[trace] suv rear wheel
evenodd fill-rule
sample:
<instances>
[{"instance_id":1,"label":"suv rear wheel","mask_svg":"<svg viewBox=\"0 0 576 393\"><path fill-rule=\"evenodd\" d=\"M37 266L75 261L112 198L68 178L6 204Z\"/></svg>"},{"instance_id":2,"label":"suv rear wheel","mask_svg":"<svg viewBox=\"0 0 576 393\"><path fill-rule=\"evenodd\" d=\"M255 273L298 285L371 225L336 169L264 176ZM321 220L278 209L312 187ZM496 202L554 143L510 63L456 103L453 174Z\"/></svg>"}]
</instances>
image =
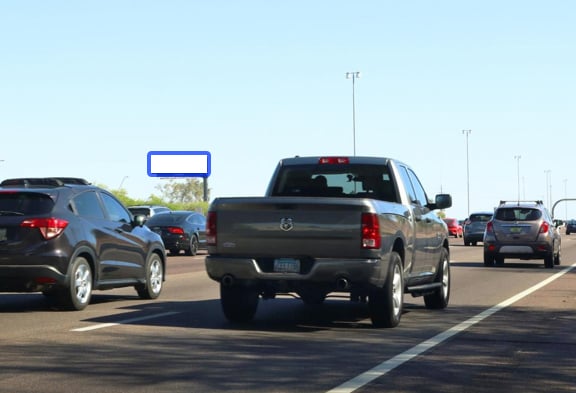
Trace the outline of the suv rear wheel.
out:
<instances>
[{"instance_id":1,"label":"suv rear wheel","mask_svg":"<svg viewBox=\"0 0 576 393\"><path fill-rule=\"evenodd\" d=\"M547 253L544 259L544 262L545 268L551 269L554 268L554 252L552 249L551 251Z\"/></svg>"},{"instance_id":2,"label":"suv rear wheel","mask_svg":"<svg viewBox=\"0 0 576 393\"><path fill-rule=\"evenodd\" d=\"M484 255L483 259L484 263L484 266L489 267L495 266L494 265L495 259L493 255L490 254L485 252Z\"/></svg>"},{"instance_id":3,"label":"suv rear wheel","mask_svg":"<svg viewBox=\"0 0 576 393\"><path fill-rule=\"evenodd\" d=\"M63 309L72 310L83 310L90 303L93 283L92 280L92 270L87 260L83 257L77 257L73 262L71 266L68 286L59 290L58 299L60 305Z\"/></svg>"}]
</instances>

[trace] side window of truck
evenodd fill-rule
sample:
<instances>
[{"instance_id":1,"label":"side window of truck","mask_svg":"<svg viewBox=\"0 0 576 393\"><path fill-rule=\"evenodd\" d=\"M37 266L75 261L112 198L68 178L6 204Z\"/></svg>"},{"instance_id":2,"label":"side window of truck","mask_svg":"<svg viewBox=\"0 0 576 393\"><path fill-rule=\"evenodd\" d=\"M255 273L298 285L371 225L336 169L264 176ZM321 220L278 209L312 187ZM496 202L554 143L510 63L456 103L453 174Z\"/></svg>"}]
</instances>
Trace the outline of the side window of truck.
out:
<instances>
[{"instance_id":1,"label":"side window of truck","mask_svg":"<svg viewBox=\"0 0 576 393\"><path fill-rule=\"evenodd\" d=\"M422 206L426 206L428 202L427 199L426 194L418 179L414 173L408 168L402 165L399 166L399 171L406 189L408 196L410 199L411 203L416 204Z\"/></svg>"},{"instance_id":2,"label":"side window of truck","mask_svg":"<svg viewBox=\"0 0 576 393\"><path fill-rule=\"evenodd\" d=\"M412 186L414 189L415 194L417 203L421 205L422 206L426 206L429 202L423 187L422 186L419 180L413 171L408 168L407 167L407 171L411 181Z\"/></svg>"}]
</instances>

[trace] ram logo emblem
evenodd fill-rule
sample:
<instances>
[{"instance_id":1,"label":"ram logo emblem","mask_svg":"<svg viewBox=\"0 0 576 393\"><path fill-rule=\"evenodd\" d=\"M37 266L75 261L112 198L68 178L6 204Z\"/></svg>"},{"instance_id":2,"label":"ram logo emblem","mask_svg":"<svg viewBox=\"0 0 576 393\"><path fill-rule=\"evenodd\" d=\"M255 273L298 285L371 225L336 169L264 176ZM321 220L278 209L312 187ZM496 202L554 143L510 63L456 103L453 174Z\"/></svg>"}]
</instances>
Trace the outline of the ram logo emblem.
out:
<instances>
[{"instance_id":1,"label":"ram logo emblem","mask_svg":"<svg viewBox=\"0 0 576 393\"><path fill-rule=\"evenodd\" d=\"M292 218L282 218L280 221L280 228L284 231L289 231L293 229L293 222Z\"/></svg>"}]
</instances>

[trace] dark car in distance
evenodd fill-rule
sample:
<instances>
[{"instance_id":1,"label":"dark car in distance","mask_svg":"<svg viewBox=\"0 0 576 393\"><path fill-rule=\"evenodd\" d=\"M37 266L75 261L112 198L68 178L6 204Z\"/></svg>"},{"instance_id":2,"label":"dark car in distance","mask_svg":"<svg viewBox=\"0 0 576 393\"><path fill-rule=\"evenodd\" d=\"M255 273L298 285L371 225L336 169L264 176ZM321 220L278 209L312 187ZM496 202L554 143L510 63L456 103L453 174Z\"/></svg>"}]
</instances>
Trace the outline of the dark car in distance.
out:
<instances>
[{"instance_id":1,"label":"dark car in distance","mask_svg":"<svg viewBox=\"0 0 576 393\"><path fill-rule=\"evenodd\" d=\"M476 246L478 242L482 242L484 237L484 233L486 228L487 223L491 220L493 216L493 212L489 211L484 212L476 212L471 214L466 220L463 227L463 235L464 245L467 246L473 245Z\"/></svg>"},{"instance_id":2,"label":"dark car in distance","mask_svg":"<svg viewBox=\"0 0 576 393\"><path fill-rule=\"evenodd\" d=\"M171 209L165 206L155 205L138 205L136 206L128 206L128 209L134 216L139 215L144 215L148 219L154 215L163 213L171 211Z\"/></svg>"},{"instance_id":3,"label":"dark car in distance","mask_svg":"<svg viewBox=\"0 0 576 393\"><path fill-rule=\"evenodd\" d=\"M161 238L143 225L144 216L133 216L117 198L107 191L78 178L24 178L4 180L0 185L0 292L41 292L60 309L83 310L90 302L93 290L104 290L123 287L134 287L140 297L144 299L155 299L160 295L165 277L165 250Z\"/></svg>"},{"instance_id":4,"label":"dark car in distance","mask_svg":"<svg viewBox=\"0 0 576 393\"><path fill-rule=\"evenodd\" d=\"M149 218L146 224L152 231L158 233L162 238L166 249L169 250L171 255L177 255L183 250L185 254L191 256L196 255L199 249L206 247L206 238L205 234L206 224L206 219L204 215L200 213L192 211L172 211L155 215Z\"/></svg>"},{"instance_id":5,"label":"dark car in distance","mask_svg":"<svg viewBox=\"0 0 576 393\"><path fill-rule=\"evenodd\" d=\"M572 233L576 233L576 220L572 220L567 220L565 224L565 233L566 235L570 235Z\"/></svg>"}]
</instances>

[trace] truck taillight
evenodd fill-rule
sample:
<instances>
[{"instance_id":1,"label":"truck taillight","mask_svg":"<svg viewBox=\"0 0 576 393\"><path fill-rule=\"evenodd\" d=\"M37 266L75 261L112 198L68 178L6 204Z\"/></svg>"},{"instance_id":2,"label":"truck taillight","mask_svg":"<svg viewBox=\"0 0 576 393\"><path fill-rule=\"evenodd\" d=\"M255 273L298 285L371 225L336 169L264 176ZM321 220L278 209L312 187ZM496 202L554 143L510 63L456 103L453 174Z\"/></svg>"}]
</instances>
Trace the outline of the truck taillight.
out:
<instances>
[{"instance_id":1,"label":"truck taillight","mask_svg":"<svg viewBox=\"0 0 576 393\"><path fill-rule=\"evenodd\" d=\"M321 164L349 164L349 158L347 157L320 157L318 163Z\"/></svg>"},{"instance_id":2,"label":"truck taillight","mask_svg":"<svg viewBox=\"0 0 576 393\"><path fill-rule=\"evenodd\" d=\"M361 243L361 247L365 249L379 249L381 246L381 238L380 231L379 218L377 214L371 213L363 213L361 220L361 228L362 234Z\"/></svg>"},{"instance_id":3,"label":"truck taillight","mask_svg":"<svg viewBox=\"0 0 576 393\"><path fill-rule=\"evenodd\" d=\"M216 212L212 211L207 212L206 231L206 241L208 245L216 245L217 239L217 217Z\"/></svg>"},{"instance_id":4,"label":"truck taillight","mask_svg":"<svg viewBox=\"0 0 576 393\"><path fill-rule=\"evenodd\" d=\"M26 228L38 228L44 238L47 240L54 238L61 234L68 224L68 221L61 219L50 217L52 218L35 218L24 220L20 225L21 227Z\"/></svg>"}]
</instances>

